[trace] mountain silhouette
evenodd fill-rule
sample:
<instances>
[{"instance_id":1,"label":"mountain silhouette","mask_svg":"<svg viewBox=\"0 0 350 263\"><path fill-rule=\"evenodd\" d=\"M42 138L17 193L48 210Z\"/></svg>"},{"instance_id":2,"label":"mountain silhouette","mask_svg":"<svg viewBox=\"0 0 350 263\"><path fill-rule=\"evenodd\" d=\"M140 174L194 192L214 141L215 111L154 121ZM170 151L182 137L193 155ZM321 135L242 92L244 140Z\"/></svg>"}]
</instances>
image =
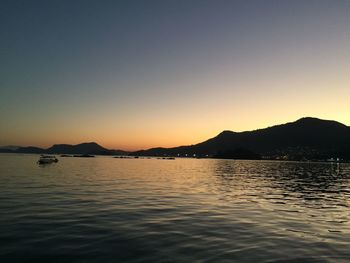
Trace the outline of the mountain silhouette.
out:
<instances>
[{"instance_id":1,"label":"mountain silhouette","mask_svg":"<svg viewBox=\"0 0 350 263\"><path fill-rule=\"evenodd\" d=\"M15 149L4 148L0 148L0 152L13 153L23 153L46 154L83 154L106 155L127 155L128 152L120 150L113 150L107 149L94 142L89 142L87 143L83 143L75 145L65 144L56 144L47 149L36 147L31 146L27 147L19 147Z\"/></svg>"},{"instance_id":2,"label":"mountain silhouette","mask_svg":"<svg viewBox=\"0 0 350 263\"><path fill-rule=\"evenodd\" d=\"M296 121L257 130L240 132L235 132L226 130L214 137L205 141L194 145L165 148L159 147L146 150L142 150L130 153L122 150L112 150L105 148L94 142L84 143L75 145L63 144L56 144L47 149L30 146L31 147L19 147L15 149L10 147L0 147L0 152L48 154L83 154L106 155L121 155L150 156L170 156L193 157L206 157L240 159L258 159L262 158L266 159L309 160L323 160L331 158L340 158L346 160L350 160L350 127L335 121L318 119L318 118L305 117Z\"/></svg>"},{"instance_id":3,"label":"mountain silhouette","mask_svg":"<svg viewBox=\"0 0 350 263\"><path fill-rule=\"evenodd\" d=\"M276 156L290 156L290 159L299 159L305 157L312 159L328 158L333 157L350 158L350 127L335 121L323 120L315 118L307 117L293 122L256 130L242 132L224 131L215 137L203 142L194 145L169 148L155 148L134 152L133 155L174 156L210 156L214 157L224 153L237 152L238 149L245 153L249 152L269 157Z\"/></svg>"},{"instance_id":4,"label":"mountain silhouette","mask_svg":"<svg viewBox=\"0 0 350 263\"><path fill-rule=\"evenodd\" d=\"M11 152L22 153L30 153L41 154L45 153L45 149L44 149L37 147L31 146L27 146L29 147L20 147L13 151Z\"/></svg>"},{"instance_id":5,"label":"mountain silhouette","mask_svg":"<svg viewBox=\"0 0 350 263\"><path fill-rule=\"evenodd\" d=\"M47 153L66 154L109 154L110 152L111 151L101 146L94 142L90 142L88 143L83 143L75 145L63 144L56 144L46 150Z\"/></svg>"},{"instance_id":6,"label":"mountain silhouette","mask_svg":"<svg viewBox=\"0 0 350 263\"><path fill-rule=\"evenodd\" d=\"M19 148L21 147L19 146L11 145L8 145L4 146L0 146L0 150L7 150L14 151L18 149Z\"/></svg>"}]
</instances>

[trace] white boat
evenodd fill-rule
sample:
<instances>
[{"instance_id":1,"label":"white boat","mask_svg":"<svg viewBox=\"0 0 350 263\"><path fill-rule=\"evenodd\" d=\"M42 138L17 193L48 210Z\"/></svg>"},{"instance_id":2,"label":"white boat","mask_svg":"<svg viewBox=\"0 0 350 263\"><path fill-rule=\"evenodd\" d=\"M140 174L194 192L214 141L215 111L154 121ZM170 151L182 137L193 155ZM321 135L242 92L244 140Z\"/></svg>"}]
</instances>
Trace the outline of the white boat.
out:
<instances>
[{"instance_id":1,"label":"white boat","mask_svg":"<svg viewBox=\"0 0 350 263\"><path fill-rule=\"evenodd\" d=\"M57 163L58 161L58 160L55 156L47 155L41 155L40 158L37 163L40 164L46 164Z\"/></svg>"}]
</instances>

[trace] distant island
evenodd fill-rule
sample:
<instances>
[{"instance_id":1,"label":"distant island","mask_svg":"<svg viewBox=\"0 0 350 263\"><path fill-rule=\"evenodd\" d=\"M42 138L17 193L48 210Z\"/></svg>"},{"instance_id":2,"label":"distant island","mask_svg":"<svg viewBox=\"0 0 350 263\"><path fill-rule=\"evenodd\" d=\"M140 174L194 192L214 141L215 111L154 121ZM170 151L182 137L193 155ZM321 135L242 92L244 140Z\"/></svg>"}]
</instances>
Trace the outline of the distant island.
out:
<instances>
[{"instance_id":1,"label":"distant island","mask_svg":"<svg viewBox=\"0 0 350 263\"><path fill-rule=\"evenodd\" d=\"M259 159L282 160L327 160L350 161L350 127L335 121L325 120L316 118L306 117L293 122L252 131L239 132L227 131L223 131L215 137L194 145L174 147L170 148L154 148L132 152L120 150L110 150L103 147L94 142L78 144L79 145L57 144L47 149L35 147L18 147L14 146L0 147L0 152L13 153L59 154L83 154L106 155L160 156L177 157L212 158L237 159Z\"/></svg>"},{"instance_id":2,"label":"distant island","mask_svg":"<svg viewBox=\"0 0 350 263\"><path fill-rule=\"evenodd\" d=\"M94 142L90 142L86 143L83 143L75 145L63 144L56 144L46 149L41 148L32 146L26 147L22 147L10 146L0 147L0 152L5 153L17 153L52 154L83 154L106 155L128 155L129 152L121 150L113 150L107 149Z\"/></svg>"},{"instance_id":3,"label":"distant island","mask_svg":"<svg viewBox=\"0 0 350 263\"><path fill-rule=\"evenodd\" d=\"M144 156L170 156L193 157L201 158L206 157L240 159L269 159L292 160L330 160L338 158L342 160L350 160L350 127L335 121L323 120L316 118L306 117L293 122L252 131L238 132L228 131L224 131L215 137L200 143L194 145L169 148L155 148L134 152L133 155Z\"/></svg>"}]
</instances>

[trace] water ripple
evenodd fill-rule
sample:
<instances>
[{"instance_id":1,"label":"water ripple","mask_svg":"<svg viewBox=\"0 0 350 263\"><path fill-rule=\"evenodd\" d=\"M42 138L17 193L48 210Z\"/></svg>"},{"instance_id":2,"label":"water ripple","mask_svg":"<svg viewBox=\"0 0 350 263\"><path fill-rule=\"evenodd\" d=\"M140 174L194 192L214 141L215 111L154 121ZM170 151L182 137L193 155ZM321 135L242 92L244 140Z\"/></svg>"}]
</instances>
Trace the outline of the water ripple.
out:
<instances>
[{"instance_id":1,"label":"water ripple","mask_svg":"<svg viewBox=\"0 0 350 263\"><path fill-rule=\"evenodd\" d=\"M36 166L35 162L38 157L34 155L11 155L1 154L0 159L0 242L1 246L0 257L1 262L237 262L350 262L350 164L343 164L252 161L178 159L171 162L154 159L140 159L136 160L99 157L89 159L73 158L61 158L57 164L43 167Z\"/></svg>"}]
</instances>

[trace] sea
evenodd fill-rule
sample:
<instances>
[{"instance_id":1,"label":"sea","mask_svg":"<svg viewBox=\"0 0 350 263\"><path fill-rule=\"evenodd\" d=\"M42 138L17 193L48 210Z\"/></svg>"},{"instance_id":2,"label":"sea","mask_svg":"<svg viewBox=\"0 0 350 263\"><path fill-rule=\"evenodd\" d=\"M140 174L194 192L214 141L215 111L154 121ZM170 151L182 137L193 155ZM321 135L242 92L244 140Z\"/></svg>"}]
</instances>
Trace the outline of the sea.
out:
<instances>
[{"instance_id":1,"label":"sea","mask_svg":"<svg viewBox=\"0 0 350 263\"><path fill-rule=\"evenodd\" d=\"M98 156L94 158L80 158L58 157L60 162L48 165L37 165L38 155L22 154L0 154L0 262L197 262L350 262L350 164L340 163L228 160L179 158L171 160L153 158L119 159L108 156Z\"/></svg>"}]
</instances>

